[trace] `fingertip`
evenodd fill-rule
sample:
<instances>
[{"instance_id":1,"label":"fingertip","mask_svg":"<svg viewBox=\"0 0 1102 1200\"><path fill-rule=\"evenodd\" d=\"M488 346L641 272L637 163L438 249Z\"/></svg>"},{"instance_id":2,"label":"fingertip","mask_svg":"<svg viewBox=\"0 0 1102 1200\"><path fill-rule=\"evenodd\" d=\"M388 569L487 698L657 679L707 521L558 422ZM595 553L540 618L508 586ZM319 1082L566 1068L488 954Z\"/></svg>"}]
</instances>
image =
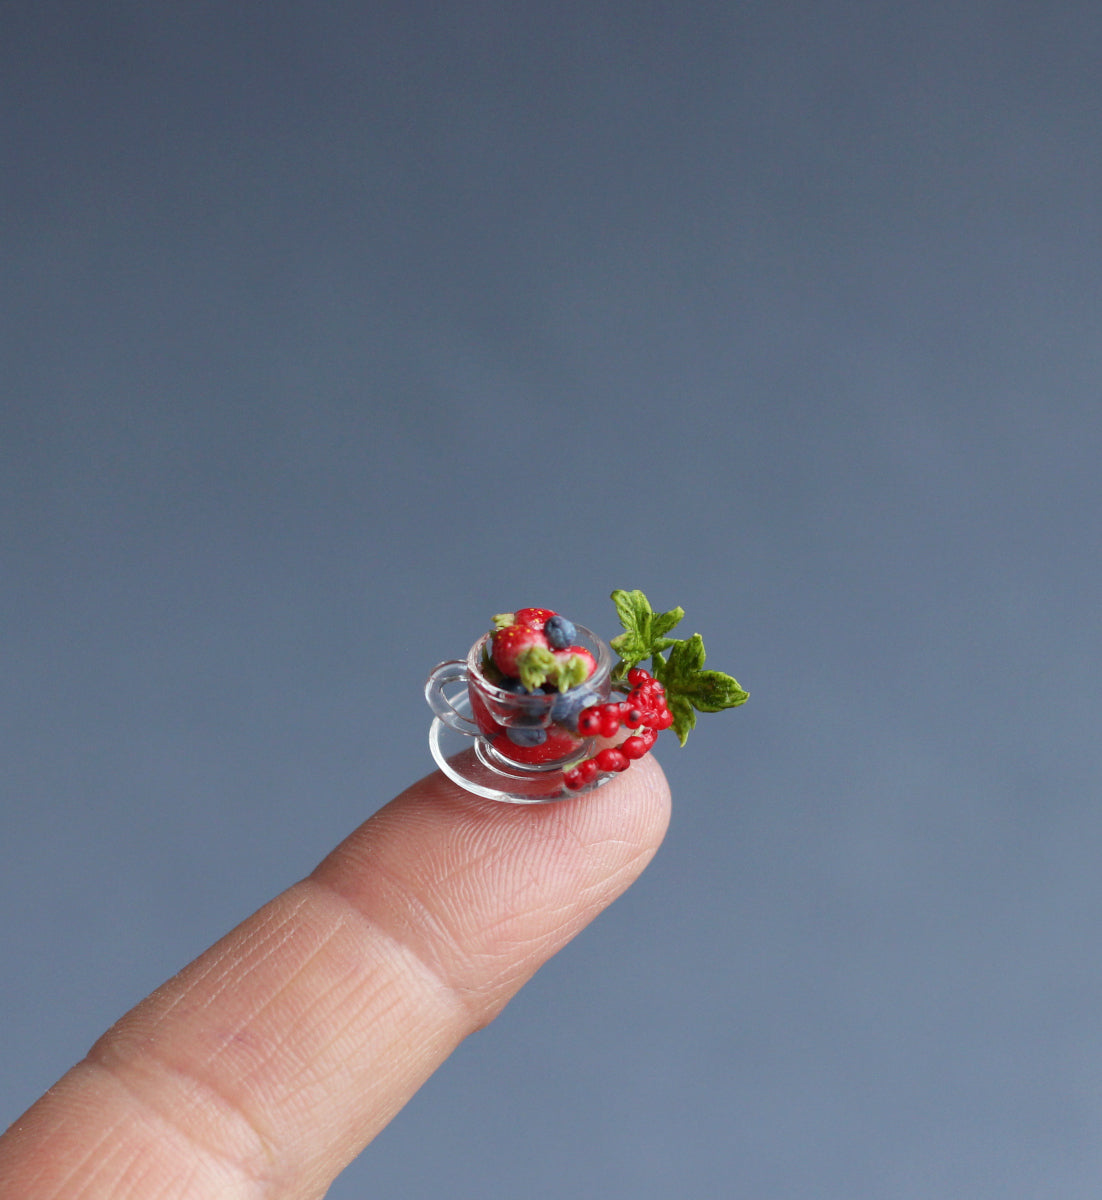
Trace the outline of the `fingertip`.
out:
<instances>
[{"instance_id":1,"label":"fingertip","mask_svg":"<svg viewBox=\"0 0 1102 1200\"><path fill-rule=\"evenodd\" d=\"M671 794L659 763L649 756L597 789L544 805L514 805L474 797L436 771L414 784L352 834L316 870L313 877L348 897L358 909L385 923L400 940L418 945L425 956L437 958L443 944L449 957L479 963L513 957L521 975L527 973L631 885L654 856L668 828ZM466 990L473 993L485 986L464 970ZM489 972L493 991L501 981L498 972Z\"/></svg>"},{"instance_id":2,"label":"fingertip","mask_svg":"<svg viewBox=\"0 0 1102 1200\"><path fill-rule=\"evenodd\" d=\"M572 824L579 838L596 842L611 840L622 846L634 845L647 861L657 851L668 829L671 810L671 795L666 777L658 761L650 754L594 791L581 794L567 803L562 812L563 820Z\"/></svg>"},{"instance_id":3,"label":"fingertip","mask_svg":"<svg viewBox=\"0 0 1102 1200\"><path fill-rule=\"evenodd\" d=\"M668 829L672 800L666 776L654 755L648 755L600 787L545 804L511 804L483 798L468 792L436 770L412 785L352 835L337 853L347 850L370 827L375 845L392 837L407 846L431 842L439 853L444 842L457 854L471 855L476 845L493 848L499 858L511 853L523 853L530 862L537 843L569 842L574 849L614 842L629 853L653 857Z\"/></svg>"}]
</instances>

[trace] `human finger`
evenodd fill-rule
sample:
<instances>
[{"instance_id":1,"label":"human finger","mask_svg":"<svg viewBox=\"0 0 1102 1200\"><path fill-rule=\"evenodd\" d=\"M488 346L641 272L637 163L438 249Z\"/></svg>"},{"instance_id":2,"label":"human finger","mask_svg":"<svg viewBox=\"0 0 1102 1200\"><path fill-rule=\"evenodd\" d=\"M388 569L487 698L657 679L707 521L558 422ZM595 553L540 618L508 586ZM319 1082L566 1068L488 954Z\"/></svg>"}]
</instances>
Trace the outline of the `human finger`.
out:
<instances>
[{"instance_id":1,"label":"human finger","mask_svg":"<svg viewBox=\"0 0 1102 1200\"><path fill-rule=\"evenodd\" d=\"M662 771L649 755L599 790L547 806L517 807L476 799L436 772L414 785L357 829L307 877L254 914L128 1014L0 1140L0 1193L28 1200L136 1200L190 1198L297 1200L318 1197L465 1036L490 1021L540 965L630 884L652 857L667 827L669 796Z\"/></svg>"}]
</instances>

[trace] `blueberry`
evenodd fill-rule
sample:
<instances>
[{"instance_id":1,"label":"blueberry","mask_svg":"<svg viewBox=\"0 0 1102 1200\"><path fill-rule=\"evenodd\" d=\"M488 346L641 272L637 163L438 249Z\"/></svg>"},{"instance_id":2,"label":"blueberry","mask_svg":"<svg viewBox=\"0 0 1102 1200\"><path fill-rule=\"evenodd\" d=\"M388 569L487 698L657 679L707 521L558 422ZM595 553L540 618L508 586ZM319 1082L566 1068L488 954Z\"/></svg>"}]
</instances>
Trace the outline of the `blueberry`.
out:
<instances>
[{"instance_id":1,"label":"blueberry","mask_svg":"<svg viewBox=\"0 0 1102 1200\"><path fill-rule=\"evenodd\" d=\"M527 726L543 724L547 711L547 692L556 690L549 685L530 692L519 679L506 676L498 686L503 691L515 696L517 700L505 702L516 709L515 724Z\"/></svg>"},{"instance_id":2,"label":"blueberry","mask_svg":"<svg viewBox=\"0 0 1102 1200\"><path fill-rule=\"evenodd\" d=\"M556 615L549 618L545 624L543 631L551 648L560 650L567 648L575 643L577 635L576 627L569 619L560 615Z\"/></svg>"},{"instance_id":3,"label":"blueberry","mask_svg":"<svg viewBox=\"0 0 1102 1200\"><path fill-rule=\"evenodd\" d=\"M514 727L506 729L508 739L514 744L520 747L534 747L542 744L547 738L547 733L545 729L538 727Z\"/></svg>"},{"instance_id":4,"label":"blueberry","mask_svg":"<svg viewBox=\"0 0 1102 1200\"><path fill-rule=\"evenodd\" d=\"M601 701L600 694L586 687L577 687L558 695L552 705L551 716L552 720L576 732L578 715L585 708Z\"/></svg>"}]
</instances>

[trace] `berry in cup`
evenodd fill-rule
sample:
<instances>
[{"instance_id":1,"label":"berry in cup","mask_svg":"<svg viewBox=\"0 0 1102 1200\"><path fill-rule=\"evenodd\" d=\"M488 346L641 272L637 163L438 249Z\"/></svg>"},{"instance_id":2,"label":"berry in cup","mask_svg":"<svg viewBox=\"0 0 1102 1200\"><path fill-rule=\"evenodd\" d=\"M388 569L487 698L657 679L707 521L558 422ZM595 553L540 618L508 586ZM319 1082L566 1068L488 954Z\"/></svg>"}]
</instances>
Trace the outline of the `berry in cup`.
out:
<instances>
[{"instance_id":1,"label":"berry in cup","mask_svg":"<svg viewBox=\"0 0 1102 1200\"><path fill-rule=\"evenodd\" d=\"M586 736L578 733L577 716L584 707L607 698L608 691L607 667L599 683L595 679L597 660L591 649L575 642L579 635L576 624L550 609L532 607L494 616L492 631L483 647L479 679L472 679L469 687L473 717L497 754L511 761L536 766L567 761L586 751Z\"/></svg>"},{"instance_id":2,"label":"berry in cup","mask_svg":"<svg viewBox=\"0 0 1102 1200\"><path fill-rule=\"evenodd\" d=\"M500 759L541 770L562 769L562 783L568 791L585 790L626 769L650 752L662 731L672 728L683 746L699 712L714 712L743 704L748 696L733 677L704 667L704 645L698 633L684 639L669 636L684 614L680 608L655 613L643 592L616 590L611 595L624 631L608 643L620 660L609 674L607 648L593 635L562 614L546 607L527 607L493 617L491 631L477 644L469 660L468 689L473 720ZM597 650L604 665L598 671ZM649 659L650 671L640 665Z\"/></svg>"}]
</instances>

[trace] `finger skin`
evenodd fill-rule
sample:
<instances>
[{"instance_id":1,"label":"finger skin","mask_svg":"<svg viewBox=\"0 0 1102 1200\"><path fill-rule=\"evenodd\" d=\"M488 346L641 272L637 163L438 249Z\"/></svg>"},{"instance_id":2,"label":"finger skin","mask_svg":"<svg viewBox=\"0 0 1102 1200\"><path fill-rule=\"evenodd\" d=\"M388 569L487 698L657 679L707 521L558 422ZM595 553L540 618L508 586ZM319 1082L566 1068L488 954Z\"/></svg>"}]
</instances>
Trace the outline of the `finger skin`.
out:
<instances>
[{"instance_id":1,"label":"finger skin","mask_svg":"<svg viewBox=\"0 0 1102 1200\"><path fill-rule=\"evenodd\" d=\"M669 821L669 794L662 771L650 755L601 789L549 806L517 807L476 799L437 773L414 785L357 829L306 878L262 908L119 1021L70 1072L0 1138L0 1197L24 1200L247 1200L302 1200L319 1196L466 1035L490 1022L534 971L633 881L656 851Z\"/></svg>"}]
</instances>

